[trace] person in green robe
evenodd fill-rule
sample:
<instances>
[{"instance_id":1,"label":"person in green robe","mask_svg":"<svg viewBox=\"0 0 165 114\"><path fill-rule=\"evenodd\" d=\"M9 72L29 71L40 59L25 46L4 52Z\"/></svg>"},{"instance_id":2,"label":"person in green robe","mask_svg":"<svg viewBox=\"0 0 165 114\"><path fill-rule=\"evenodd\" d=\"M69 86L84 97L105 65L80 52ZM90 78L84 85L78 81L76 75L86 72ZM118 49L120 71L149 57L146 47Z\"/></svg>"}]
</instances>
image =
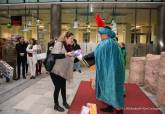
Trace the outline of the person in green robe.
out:
<instances>
[{"instance_id":1,"label":"person in green robe","mask_svg":"<svg viewBox=\"0 0 165 114\"><path fill-rule=\"evenodd\" d=\"M121 42L123 43L120 43L121 50L123 59L124 64L126 67L126 55L127 53L126 52L125 43Z\"/></svg>"},{"instance_id":2,"label":"person in green robe","mask_svg":"<svg viewBox=\"0 0 165 114\"><path fill-rule=\"evenodd\" d=\"M119 45L116 41L115 37L116 37L115 33L112 31L110 27L106 26L107 27L103 27L99 28L98 33L99 33L101 37L101 41L96 48L95 53L94 51L96 70L96 97L97 99L102 101L108 105L106 108L102 108L101 111L106 112L113 112L115 108L116 114L123 114L124 102L124 96L123 98L124 90L124 80L125 74L123 60L121 50Z\"/></svg>"}]
</instances>

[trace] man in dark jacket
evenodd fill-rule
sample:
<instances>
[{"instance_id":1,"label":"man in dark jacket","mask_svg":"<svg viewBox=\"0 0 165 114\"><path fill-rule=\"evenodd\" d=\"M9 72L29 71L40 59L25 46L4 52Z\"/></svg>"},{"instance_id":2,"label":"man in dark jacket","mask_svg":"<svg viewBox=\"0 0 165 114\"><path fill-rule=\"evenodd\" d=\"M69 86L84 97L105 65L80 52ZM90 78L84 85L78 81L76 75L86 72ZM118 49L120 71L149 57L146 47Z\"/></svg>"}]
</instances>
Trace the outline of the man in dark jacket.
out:
<instances>
[{"instance_id":1,"label":"man in dark jacket","mask_svg":"<svg viewBox=\"0 0 165 114\"><path fill-rule=\"evenodd\" d=\"M76 71L77 70L81 73L80 61L76 58L75 57L74 63L74 67L73 71ZM79 50L81 49L79 44L77 44L77 40L75 39L73 39L73 49L74 51Z\"/></svg>"},{"instance_id":2,"label":"man in dark jacket","mask_svg":"<svg viewBox=\"0 0 165 114\"><path fill-rule=\"evenodd\" d=\"M28 72L28 66L29 66L27 61L27 57L26 58L26 75ZM28 41L25 41L26 48L27 48L29 44ZM27 54L26 52L26 57L27 55Z\"/></svg>"},{"instance_id":3,"label":"man in dark jacket","mask_svg":"<svg viewBox=\"0 0 165 114\"><path fill-rule=\"evenodd\" d=\"M26 54L27 56L26 52L27 54L26 49L26 45L23 38L21 38L20 37L19 42L20 43L16 44L17 58L17 66L18 74L17 72L18 76L18 79L20 79L20 68L22 64L22 75L24 79L26 79L25 75L26 61L27 57Z\"/></svg>"}]
</instances>

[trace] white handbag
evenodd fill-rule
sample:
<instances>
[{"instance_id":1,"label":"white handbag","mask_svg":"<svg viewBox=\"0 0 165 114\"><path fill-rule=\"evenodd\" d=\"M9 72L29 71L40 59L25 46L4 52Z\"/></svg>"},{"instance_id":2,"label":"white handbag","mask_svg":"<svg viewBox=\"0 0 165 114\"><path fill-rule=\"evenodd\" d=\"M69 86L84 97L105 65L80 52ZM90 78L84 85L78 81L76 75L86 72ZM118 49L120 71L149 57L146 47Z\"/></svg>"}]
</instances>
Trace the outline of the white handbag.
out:
<instances>
[{"instance_id":1,"label":"white handbag","mask_svg":"<svg viewBox=\"0 0 165 114\"><path fill-rule=\"evenodd\" d=\"M41 54L37 54L37 60L42 60L46 59L46 55L48 54L45 53L39 53Z\"/></svg>"}]
</instances>

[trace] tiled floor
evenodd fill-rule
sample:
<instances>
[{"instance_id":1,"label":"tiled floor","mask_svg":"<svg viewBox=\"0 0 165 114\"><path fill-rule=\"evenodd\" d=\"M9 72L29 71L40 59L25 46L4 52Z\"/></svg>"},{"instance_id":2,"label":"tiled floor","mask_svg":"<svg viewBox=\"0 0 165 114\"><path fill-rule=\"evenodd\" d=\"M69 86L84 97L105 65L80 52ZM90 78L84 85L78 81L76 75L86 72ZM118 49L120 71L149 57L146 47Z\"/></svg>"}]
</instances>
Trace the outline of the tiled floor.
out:
<instances>
[{"instance_id":1,"label":"tiled floor","mask_svg":"<svg viewBox=\"0 0 165 114\"><path fill-rule=\"evenodd\" d=\"M0 114L65 114L67 113L67 109L65 112L61 113L59 113L53 110L53 105L54 107L53 100L53 93L54 87L49 76L47 75L48 76L43 76L43 78L34 84L24 90L18 94L12 97L0 105ZM74 78L72 81L68 82L67 83L67 99L70 104L73 99L78 87L81 80L86 80L90 79L88 70L83 70L83 72L81 73L75 72L74 74ZM59 101L61 104L62 99L60 94ZM19 83L22 83L23 79L22 81L21 79ZM10 87L11 86L7 87L10 88ZM7 88L6 86L5 90ZM26 80L28 80L27 78ZM18 83L17 81L16 83Z\"/></svg>"},{"instance_id":2,"label":"tiled floor","mask_svg":"<svg viewBox=\"0 0 165 114\"><path fill-rule=\"evenodd\" d=\"M66 112L61 113L54 111L53 108L54 104L53 103L53 93L54 87L49 76L46 74L40 77L41 79L28 87L22 91L12 97L4 102L0 104L0 114L67 114L67 110L64 111ZM68 82L67 83L67 97L68 103L71 103L73 99L78 87L81 80L89 80L90 78L89 74L90 75L94 75L95 74L90 74L88 69L83 69L83 72L81 73L75 72L74 74L74 78L72 81ZM59 100L60 104L62 103L62 99L60 94ZM147 94L149 96L154 100L155 98L154 96ZM17 81L15 84L18 83ZM27 78L26 80L28 80ZM21 81L20 82L21 84ZM14 84L13 85L14 87Z\"/></svg>"}]
</instances>

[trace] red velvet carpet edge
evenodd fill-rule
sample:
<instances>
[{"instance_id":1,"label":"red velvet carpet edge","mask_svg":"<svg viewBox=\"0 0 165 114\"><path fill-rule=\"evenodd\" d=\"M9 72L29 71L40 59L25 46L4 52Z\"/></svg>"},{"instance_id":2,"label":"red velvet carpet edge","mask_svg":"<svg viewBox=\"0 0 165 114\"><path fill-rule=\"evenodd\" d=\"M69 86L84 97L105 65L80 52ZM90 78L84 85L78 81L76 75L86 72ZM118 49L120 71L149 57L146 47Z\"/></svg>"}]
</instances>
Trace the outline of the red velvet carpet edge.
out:
<instances>
[{"instance_id":1,"label":"red velvet carpet edge","mask_svg":"<svg viewBox=\"0 0 165 114\"><path fill-rule=\"evenodd\" d=\"M159 109L160 108L156 108L156 107L151 101L140 89L137 85L133 84L125 84L126 89L125 106L124 110L124 114L162 114ZM86 105L86 103L95 103L97 106L97 110L98 114L116 114L116 112L115 111L111 113L105 113L100 111L100 108L102 108L106 106L107 105L102 102L97 100L96 101L95 90L91 88L91 82L89 81L82 81L80 84L80 85L73 101L71 105L71 107L69 111L68 110L68 114L80 114L81 108L84 105Z\"/></svg>"}]
</instances>

